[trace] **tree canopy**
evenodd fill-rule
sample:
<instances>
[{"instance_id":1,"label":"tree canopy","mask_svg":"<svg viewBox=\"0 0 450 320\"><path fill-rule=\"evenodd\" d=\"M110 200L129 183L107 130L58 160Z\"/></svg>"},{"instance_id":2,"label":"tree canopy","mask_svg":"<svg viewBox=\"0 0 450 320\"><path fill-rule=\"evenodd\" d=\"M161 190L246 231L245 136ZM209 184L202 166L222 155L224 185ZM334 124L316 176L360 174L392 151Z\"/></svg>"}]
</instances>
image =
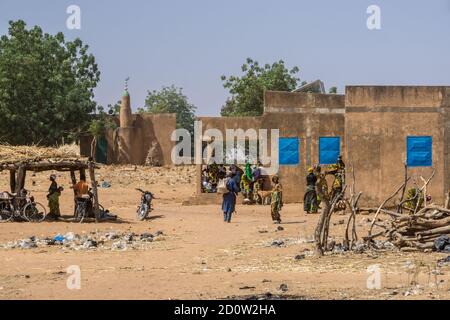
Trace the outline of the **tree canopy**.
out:
<instances>
[{"instance_id":1,"label":"tree canopy","mask_svg":"<svg viewBox=\"0 0 450 320\"><path fill-rule=\"evenodd\" d=\"M187 97L183 93L181 88L178 88L173 85L171 86L166 86L159 90L148 91L148 94L145 101L145 107L139 109L139 112L156 113L175 113L177 121L177 128L183 128L192 133L194 126L196 107L188 101Z\"/></svg>"},{"instance_id":2,"label":"tree canopy","mask_svg":"<svg viewBox=\"0 0 450 320\"><path fill-rule=\"evenodd\" d=\"M63 139L70 140L87 128L91 119L91 113L95 110L96 104L93 100L94 95L93 91L100 78L100 72L93 55L88 53L88 47L78 38L73 41L66 41L62 32L52 35L45 33L38 25L28 30L24 21L10 21L8 34L0 37L0 123L0 140L13 144L26 144L39 143L45 145L50 145L61 142Z\"/></svg>"},{"instance_id":3,"label":"tree canopy","mask_svg":"<svg viewBox=\"0 0 450 320\"><path fill-rule=\"evenodd\" d=\"M300 79L295 76L299 71L299 67L294 67L290 70L286 68L284 61L281 60L272 64L266 64L262 68L258 62L248 58L241 68L243 75L239 76L222 77L223 84L224 88L228 89L231 96L227 100L221 111L221 116L258 116L263 114L264 94L264 90L291 91L295 90Z\"/></svg>"}]
</instances>

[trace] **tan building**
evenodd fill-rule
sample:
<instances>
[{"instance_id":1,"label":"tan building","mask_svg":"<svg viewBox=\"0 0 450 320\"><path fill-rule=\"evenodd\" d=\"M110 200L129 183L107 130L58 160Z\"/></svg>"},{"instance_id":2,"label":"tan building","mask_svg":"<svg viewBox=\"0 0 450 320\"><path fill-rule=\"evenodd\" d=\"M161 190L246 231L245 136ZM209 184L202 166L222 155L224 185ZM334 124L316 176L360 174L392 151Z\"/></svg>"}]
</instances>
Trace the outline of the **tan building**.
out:
<instances>
[{"instance_id":1,"label":"tan building","mask_svg":"<svg viewBox=\"0 0 450 320\"><path fill-rule=\"evenodd\" d=\"M443 202L444 196L449 188L450 177L449 146L448 136L450 132L450 87L432 86L347 86L345 95L304 93L298 92L266 92L264 114L258 117L221 118L215 117L200 117L204 130L211 128L219 129L225 137L225 129L280 129L280 145L284 145L288 148L281 147L279 152L280 164L279 173L285 191L283 199L287 202L302 202L307 168L315 164L330 164L340 153L346 163L348 172L354 167L357 190L363 192L363 201L368 204L378 203L395 190L403 181L404 163L408 161L408 173L421 183L420 176L428 177L435 168L436 174L428 189L435 202ZM197 196L190 199L188 203L204 203L220 201L220 197L214 194L206 194L201 192L201 166L197 166ZM351 183L351 174L347 174L347 183Z\"/></svg>"},{"instance_id":2,"label":"tan building","mask_svg":"<svg viewBox=\"0 0 450 320\"><path fill-rule=\"evenodd\" d=\"M171 154L172 150L175 146L175 142L171 141L171 134L176 128L176 114L152 114L144 113L132 114L130 94L126 88L122 96L120 112L119 116L113 119L117 125L117 129L111 129L106 132L105 136L100 138L97 144L96 157L98 162L110 164L157 165L155 166L172 165ZM81 154L88 157L91 153L91 146L92 136L86 136L81 139L80 144Z\"/></svg>"}]
</instances>

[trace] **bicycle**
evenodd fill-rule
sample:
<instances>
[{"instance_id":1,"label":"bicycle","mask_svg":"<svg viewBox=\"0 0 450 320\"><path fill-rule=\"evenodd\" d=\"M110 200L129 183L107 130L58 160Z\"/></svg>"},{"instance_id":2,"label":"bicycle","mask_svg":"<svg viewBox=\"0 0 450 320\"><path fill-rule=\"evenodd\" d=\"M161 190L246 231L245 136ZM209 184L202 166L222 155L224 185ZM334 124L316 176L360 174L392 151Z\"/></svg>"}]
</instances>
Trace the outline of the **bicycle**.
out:
<instances>
[{"instance_id":1,"label":"bicycle","mask_svg":"<svg viewBox=\"0 0 450 320\"><path fill-rule=\"evenodd\" d=\"M34 197L29 195L29 192L24 189L18 194L13 194L8 192L4 192L0 194L0 222L8 222L18 220L25 220L25 221L38 223L44 221L47 214L46 209L43 205L35 201Z\"/></svg>"}]
</instances>

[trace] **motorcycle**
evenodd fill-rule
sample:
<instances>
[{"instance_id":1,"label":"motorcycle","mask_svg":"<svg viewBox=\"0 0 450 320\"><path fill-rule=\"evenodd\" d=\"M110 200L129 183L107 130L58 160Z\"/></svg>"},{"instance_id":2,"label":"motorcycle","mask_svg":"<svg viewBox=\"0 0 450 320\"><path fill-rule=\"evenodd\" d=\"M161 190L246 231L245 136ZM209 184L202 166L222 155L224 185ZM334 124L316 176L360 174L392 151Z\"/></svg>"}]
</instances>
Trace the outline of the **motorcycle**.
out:
<instances>
[{"instance_id":1,"label":"motorcycle","mask_svg":"<svg viewBox=\"0 0 450 320\"><path fill-rule=\"evenodd\" d=\"M140 205L138 207L137 212L137 216L138 220L142 221L146 219L148 215L152 210L152 200L156 198L154 196L151 192L147 191L143 191L142 189L137 188L136 190L142 193Z\"/></svg>"}]
</instances>

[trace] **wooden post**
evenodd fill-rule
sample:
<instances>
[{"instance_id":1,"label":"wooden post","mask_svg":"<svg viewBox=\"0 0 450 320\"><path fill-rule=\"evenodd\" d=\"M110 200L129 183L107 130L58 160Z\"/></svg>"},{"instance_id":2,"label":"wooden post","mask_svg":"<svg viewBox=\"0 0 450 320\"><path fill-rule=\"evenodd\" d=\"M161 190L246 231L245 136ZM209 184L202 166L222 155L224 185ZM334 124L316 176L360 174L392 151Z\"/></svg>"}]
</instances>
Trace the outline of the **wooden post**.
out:
<instances>
[{"instance_id":1,"label":"wooden post","mask_svg":"<svg viewBox=\"0 0 450 320\"><path fill-rule=\"evenodd\" d=\"M11 170L9 171L10 173L10 187L11 193L14 193L16 188L16 170Z\"/></svg>"},{"instance_id":2,"label":"wooden post","mask_svg":"<svg viewBox=\"0 0 450 320\"><path fill-rule=\"evenodd\" d=\"M20 166L18 170L17 180L16 184L15 193L20 193L20 192L24 187L25 185L26 171L25 167L21 166Z\"/></svg>"},{"instance_id":3,"label":"wooden post","mask_svg":"<svg viewBox=\"0 0 450 320\"><path fill-rule=\"evenodd\" d=\"M76 194L75 187L74 189L76 182L77 184L75 172L72 168L70 171L70 174L72 185L73 190L74 194L74 217L76 213L76 202L75 198Z\"/></svg>"},{"instance_id":4,"label":"wooden post","mask_svg":"<svg viewBox=\"0 0 450 320\"><path fill-rule=\"evenodd\" d=\"M447 193L445 203L445 207L446 209L450 209L450 189Z\"/></svg>"},{"instance_id":5,"label":"wooden post","mask_svg":"<svg viewBox=\"0 0 450 320\"><path fill-rule=\"evenodd\" d=\"M93 203L95 216L96 222L100 221L99 220L99 203L98 196L97 183L95 179L95 175L94 168L95 166L93 161L89 161L88 164L89 171L92 188L92 191L94 199Z\"/></svg>"},{"instance_id":6,"label":"wooden post","mask_svg":"<svg viewBox=\"0 0 450 320\"><path fill-rule=\"evenodd\" d=\"M80 176L80 180L81 180L81 176L84 176L86 179L86 174L85 169L80 169L79 172Z\"/></svg>"}]
</instances>

